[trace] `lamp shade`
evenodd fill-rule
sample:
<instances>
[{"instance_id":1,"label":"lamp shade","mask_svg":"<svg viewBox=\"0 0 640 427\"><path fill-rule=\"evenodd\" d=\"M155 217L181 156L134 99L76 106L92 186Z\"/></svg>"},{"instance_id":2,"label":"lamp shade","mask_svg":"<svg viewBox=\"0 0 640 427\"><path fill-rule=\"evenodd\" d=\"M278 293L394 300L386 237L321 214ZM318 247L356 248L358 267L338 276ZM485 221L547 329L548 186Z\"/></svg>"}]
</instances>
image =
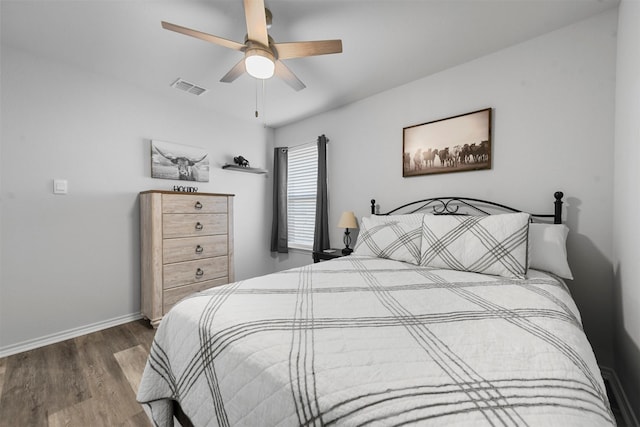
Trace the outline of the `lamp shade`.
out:
<instances>
[{"instance_id":1,"label":"lamp shade","mask_svg":"<svg viewBox=\"0 0 640 427\"><path fill-rule=\"evenodd\" d=\"M357 229L358 227L357 223L356 218L353 211L346 211L344 212L343 212L338 223L338 227L340 228L344 228Z\"/></svg>"},{"instance_id":2,"label":"lamp shade","mask_svg":"<svg viewBox=\"0 0 640 427\"><path fill-rule=\"evenodd\" d=\"M272 53L265 49L256 47L248 49L245 53L245 68L248 74L255 78L262 79L269 79L274 75L275 67L274 58Z\"/></svg>"}]
</instances>

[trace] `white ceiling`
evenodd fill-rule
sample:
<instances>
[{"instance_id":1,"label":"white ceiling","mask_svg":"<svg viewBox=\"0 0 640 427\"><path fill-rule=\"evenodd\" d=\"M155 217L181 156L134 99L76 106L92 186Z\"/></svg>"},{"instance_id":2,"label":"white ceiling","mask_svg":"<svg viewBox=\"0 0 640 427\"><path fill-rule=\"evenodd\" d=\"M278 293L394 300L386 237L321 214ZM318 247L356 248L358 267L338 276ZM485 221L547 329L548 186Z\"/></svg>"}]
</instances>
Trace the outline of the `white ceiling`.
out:
<instances>
[{"instance_id":1,"label":"white ceiling","mask_svg":"<svg viewBox=\"0 0 640 427\"><path fill-rule=\"evenodd\" d=\"M343 105L474 59L599 13L618 4L616 0L265 0L274 17L270 35L278 42L340 38L343 42L343 54L287 60L286 64L308 87L297 93L276 78L266 81L264 107L260 119L254 116L257 88L261 98L262 87L246 74L231 84L218 81L242 57L241 53L162 29L161 19L243 43L246 31L242 0L172 1L148 0L103 0L41 1L1 0L1 40L4 44L123 81L181 103L187 102L252 121L259 120L269 126L276 127ZM179 77L210 90L200 98L171 88L170 84Z\"/></svg>"}]
</instances>

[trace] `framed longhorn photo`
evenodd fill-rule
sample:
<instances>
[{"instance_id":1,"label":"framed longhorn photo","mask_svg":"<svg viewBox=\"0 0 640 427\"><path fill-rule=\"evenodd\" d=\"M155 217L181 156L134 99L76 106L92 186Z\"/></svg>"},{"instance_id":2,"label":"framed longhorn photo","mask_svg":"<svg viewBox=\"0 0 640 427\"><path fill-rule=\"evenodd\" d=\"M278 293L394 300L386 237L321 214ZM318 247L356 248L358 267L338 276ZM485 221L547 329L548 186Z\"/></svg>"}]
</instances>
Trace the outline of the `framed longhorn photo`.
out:
<instances>
[{"instance_id":1,"label":"framed longhorn photo","mask_svg":"<svg viewBox=\"0 0 640 427\"><path fill-rule=\"evenodd\" d=\"M152 178L183 180L188 181L209 182L209 164L208 153L204 150L200 148L188 146L167 142L151 140L151 174Z\"/></svg>"},{"instance_id":2,"label":"framed longhorn photo","mask_svg":"<svg viewBox=\"0 0 640 427\"><path fill-rule=\"evenodd\" d=\"M403 128L403 177L486 169L491 169L492 147L491 128L492 118L492 108L482 110Z\"/></svg>"}]
</instances>

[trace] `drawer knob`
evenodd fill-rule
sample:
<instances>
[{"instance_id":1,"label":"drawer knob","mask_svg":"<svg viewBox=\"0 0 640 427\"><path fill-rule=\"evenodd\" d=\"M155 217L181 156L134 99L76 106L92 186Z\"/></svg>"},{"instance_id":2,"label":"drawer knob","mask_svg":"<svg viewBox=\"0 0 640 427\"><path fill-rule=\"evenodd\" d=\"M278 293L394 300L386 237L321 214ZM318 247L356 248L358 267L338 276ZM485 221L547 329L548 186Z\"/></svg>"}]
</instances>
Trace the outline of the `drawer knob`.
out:
<instances>
[{"instance_id":1,"label":"drawer knob","mask_svg":"<svg viewBox=\"0 0 640 427\"><path fill-rule=\"evenodd\" d=\"M196 254L200 254L203 253L203 247L201 245L197 245L195 249Z\"/></svg>"},{"instance_id":2,"label":"drawer knob","mask_svg":"<svg viewBox=\"0 0 640 427\"><path fill-rule=\"evenodd\" d=\"M198 230L202 230L203 228L203 224L202 224L199 222L197 222L195 226L195 229Z\"/></svg>"},{"instance_id":3,"label":"drawer knob","mask_svg":"<svg viewBox=\"0 0 640 427\"><path fill-rule=\"evenodd\" d=\"M196 271L196 277L200 278L201 277L204 275L204 271L200 268L199 267Z\"/></svg>"},{"instance_id":4,"label":"drawer knob","mask_svg":"<svg viewBox=\"0 0 640 427\"><path fill-rule=\"evenodd\" d=\"M202 202L196 201L194 208L198 210L202 209L203 205L200 203Z\"/></svg>"}]
</instances>

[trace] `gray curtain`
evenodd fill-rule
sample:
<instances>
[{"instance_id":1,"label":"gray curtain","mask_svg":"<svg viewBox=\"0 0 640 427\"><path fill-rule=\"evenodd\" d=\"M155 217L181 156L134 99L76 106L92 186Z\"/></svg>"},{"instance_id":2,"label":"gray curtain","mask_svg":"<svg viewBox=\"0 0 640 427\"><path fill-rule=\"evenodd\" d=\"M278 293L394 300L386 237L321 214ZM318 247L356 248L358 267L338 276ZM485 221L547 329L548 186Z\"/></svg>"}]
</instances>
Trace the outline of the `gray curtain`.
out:
<instances>
[{"instance_id":1,"label":"gray curtain","mask_svg":"<svg viewBox=\"0 0 640 427\"><path fill-rule=\"evenodd\" d=\"M273 188L273 212L271 242L271 252L288 253L288 229L287 206L288 157L288 148L284 147L276 147L274 151Z\"/></svg>"},{"instance_id":2,"label":"gray curtain","mask_svg":"<svg viewBox=\"0 0 640 427\"><path fill-rule=\"evenodd\" d=\"M318 136L318 163L317 186L316 209L315 225L313 251L321 251L330 248L329 236L328 215L327 177L327 171L326 150L328 141L325 135Z\"/></svg>"}]
</instances>

